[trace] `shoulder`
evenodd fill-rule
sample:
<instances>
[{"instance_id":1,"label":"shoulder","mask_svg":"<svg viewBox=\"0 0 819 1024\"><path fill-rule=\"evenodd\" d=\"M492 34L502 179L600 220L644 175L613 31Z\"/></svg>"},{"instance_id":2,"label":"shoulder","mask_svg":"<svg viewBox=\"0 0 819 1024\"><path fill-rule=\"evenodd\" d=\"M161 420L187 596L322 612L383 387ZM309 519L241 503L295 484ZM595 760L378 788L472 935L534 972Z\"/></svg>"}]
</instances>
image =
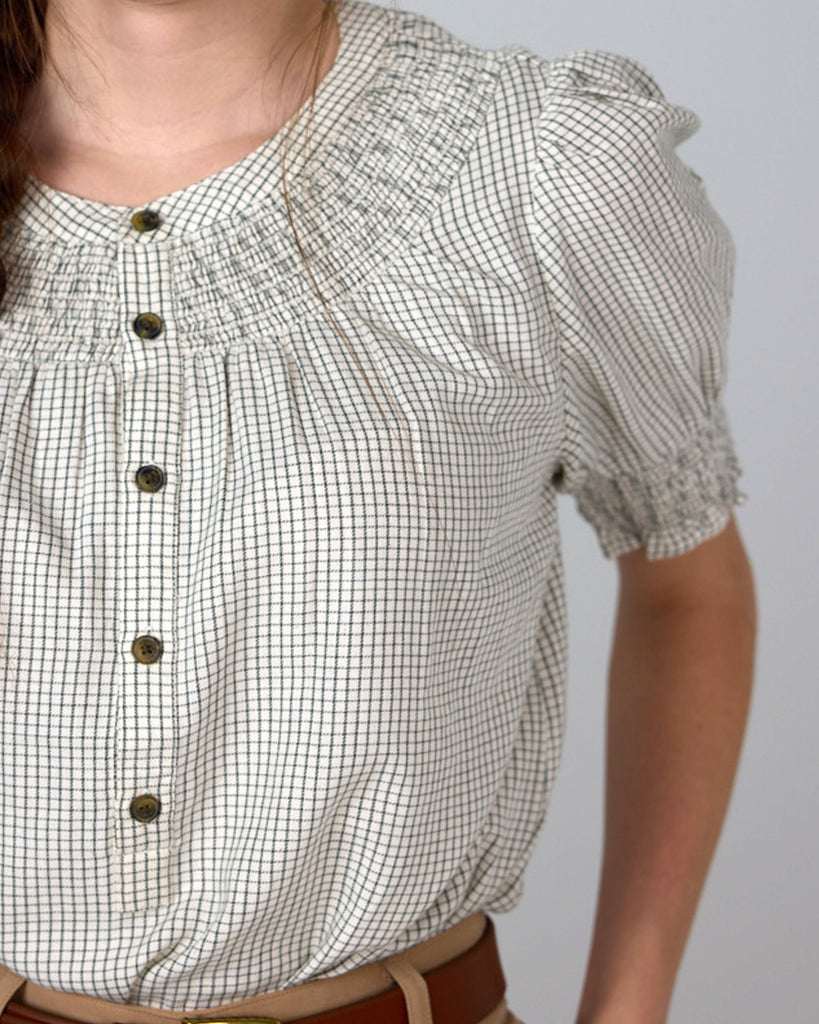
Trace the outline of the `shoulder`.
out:
<instances>
[{"instance_id":1,"label":"shoulder","mask_svg":"<svg viewBox=\"0 0 819 1024\"><path fill-rule=\"evenodd\" d=\"M440 131L461 118L460 132L468 133L482 127L504 135L506 152L511 137L519 137L524 148L527 137L538 136L541 149L555 143L571 151L596 151L609 145L622 146L624 134L651 138L668 129L676 144L695 131L700 123L693 111L667 101L655 75L635 57L598 49L579 49L554 56L542 55L514 42L491 50L472 44L423 14L379 8L375 15L391 34L388 78L405 99L400 105L420 126L437 117Z\"/></svg>"},{"instance_id":2,"label":"shoulder","mask_svg":"<svg viewBox=\"0 0 819 1024\"><path fill-rule=\"evenodd\" d=\"M365 9L367 17L381 22L382 30L392 33L391 44L399 57L401 69L410 77L434 66L447 67L451 72L479 70L495 79L498 83L513 82L555 92L587 93L608 88L620 95L631 93L662 100L663 95L652 73L634 57L597 49L580 49L552 57L544 56L514 42L495 48L483 48L471 43L427 16L410 10L392 10L361 0L345 0L356 8Z\"/></svg>"}]
</instances>

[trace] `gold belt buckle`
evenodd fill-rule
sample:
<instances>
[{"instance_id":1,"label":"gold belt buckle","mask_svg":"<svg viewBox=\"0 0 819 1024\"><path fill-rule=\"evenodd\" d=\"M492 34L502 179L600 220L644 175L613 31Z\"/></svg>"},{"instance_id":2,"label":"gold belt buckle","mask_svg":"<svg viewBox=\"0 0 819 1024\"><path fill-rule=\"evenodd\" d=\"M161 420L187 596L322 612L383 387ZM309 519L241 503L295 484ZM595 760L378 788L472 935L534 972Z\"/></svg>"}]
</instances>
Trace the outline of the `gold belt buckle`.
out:
<instances>
[{"instance_id":1,"label":"gold belt buckle","mask_svg":"<svg viewBox=\"0 0 819 1024\"><path fill-rule=\"evenodd\" d=\"M274 1018L259 1016L240 1016L216 1018L198 1017L186 1017L181 1018L181 1024L283 1024L280 1020Z\"/></svg>"}]
</instances>

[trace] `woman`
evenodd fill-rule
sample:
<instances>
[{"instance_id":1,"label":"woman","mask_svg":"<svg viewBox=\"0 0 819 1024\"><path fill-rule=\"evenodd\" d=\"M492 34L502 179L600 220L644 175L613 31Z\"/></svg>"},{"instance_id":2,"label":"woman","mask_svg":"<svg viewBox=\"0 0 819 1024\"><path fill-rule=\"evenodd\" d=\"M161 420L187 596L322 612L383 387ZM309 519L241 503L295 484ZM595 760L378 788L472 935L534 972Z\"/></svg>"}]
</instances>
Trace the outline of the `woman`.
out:
<instances>
[{"instance_id":1,"label":"woman","mask_svg":"<svg viewBox=\"0 0 819 1024\"><path fill-rule=\"evenodd\" d=\"M721 401L733 261L731 236L673 147L696 130L696 115L667 101L647 69L628 57L588 50L546 61L520 46L481 52L422 17L355 0L5 0L4 26L0 368L0 612L3 695L0 996L7 1022L64 1019L102 1024L169 1024L185 1018L480 1024L512 1022L490 919L519 901L524 868L545 816L562 744L566 625L556 492L571 492L621 575L611 672L606 840L598 915L577 1024L661 1023L728 798L749 703L755 616L751 570L732 514L739 471Z\"/></svg>"}]
</instances>

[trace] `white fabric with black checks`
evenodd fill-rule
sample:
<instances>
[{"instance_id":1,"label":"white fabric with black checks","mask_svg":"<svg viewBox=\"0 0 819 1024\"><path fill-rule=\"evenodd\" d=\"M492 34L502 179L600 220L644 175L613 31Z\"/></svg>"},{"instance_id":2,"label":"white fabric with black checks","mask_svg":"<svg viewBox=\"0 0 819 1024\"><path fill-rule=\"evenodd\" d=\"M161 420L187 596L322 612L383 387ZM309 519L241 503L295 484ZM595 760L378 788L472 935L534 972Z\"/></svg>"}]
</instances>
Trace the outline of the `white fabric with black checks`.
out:
<instances>
[{"instance_id":1,"label":"white fabric with black checks","mask_svg":"<svg viewBox=\"0 0 819 1024\"><path fill-rule=\"evenodd\" d=\"M518 45L482 52L420 16L353 0L342 7L340 56L319 88L309 137L305 110L296 121L286 172L298 234L341 341L298 255L279 178L283 131L236 164L149 205L161 218L155 230L136 230L129 209L67 195L31 179L18 217L2 235L10 286L0 312L0 962L41 985L113 1000L190 1011L346 971L424 940L479 909L499 913L515 907L557 770L563 732L566 624L556 491L572 492L609 558L646 544L649 559L679 555L721 531L744 496L722 401L734 255L731 235L675 147L697 129L696 114L666 100L649 71L629 57L582 50L549 61ZM156 338L138 337L133 320L147 311L163 319ZM153 464L165 475L159 490L137 487L136 471ZM142 636L161 642L161 657L140 661L132 645ZM160 812L147 821L130 814L138 796L157 799Z\"/></svg>"}]
</instances>

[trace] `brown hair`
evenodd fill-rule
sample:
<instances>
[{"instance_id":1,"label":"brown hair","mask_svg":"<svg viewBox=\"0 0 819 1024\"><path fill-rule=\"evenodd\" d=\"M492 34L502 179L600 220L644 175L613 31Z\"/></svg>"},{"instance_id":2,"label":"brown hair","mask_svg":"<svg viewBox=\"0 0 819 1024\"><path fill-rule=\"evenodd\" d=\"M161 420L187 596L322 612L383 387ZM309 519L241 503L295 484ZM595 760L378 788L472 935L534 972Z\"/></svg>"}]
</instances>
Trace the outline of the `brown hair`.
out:
<instances>
[{"instance_id":1,"label":"brown hair","mask_svg":"<svg viewBox=\"0 0 819 1024\"><path fill-rule=\"evenodd\" d=\"M45 56L45 17L47 0L4 0L0 5L0 231L4 222L13 215L22 197L33 162L31 151L21 134L20 127L25 103L29 89L41 73ZM6 268L0 258L0 300L6 292Z\"/></svg>"}]
</instances>

